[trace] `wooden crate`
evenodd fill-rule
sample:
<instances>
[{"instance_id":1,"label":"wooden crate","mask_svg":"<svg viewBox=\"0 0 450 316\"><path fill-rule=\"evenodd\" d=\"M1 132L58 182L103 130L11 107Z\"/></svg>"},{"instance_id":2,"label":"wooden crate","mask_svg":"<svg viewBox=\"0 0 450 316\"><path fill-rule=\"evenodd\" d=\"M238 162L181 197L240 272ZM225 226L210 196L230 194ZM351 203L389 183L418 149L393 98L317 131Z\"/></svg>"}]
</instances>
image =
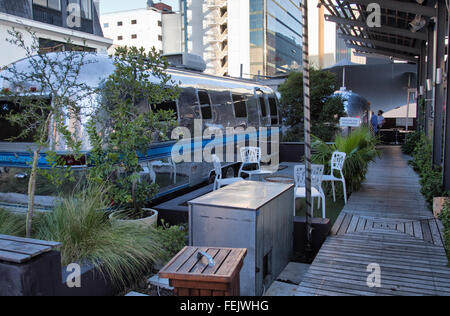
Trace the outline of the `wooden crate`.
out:
<instances>
[{"instance_id":1,"label":"wooden crate","mask_svg":"<svg viewBox=\"0 0 450 316\"><path fill-rule=\"evenodd\" d=\"M182 251L173 258L159 273L159 277L169 279L170 285L174 287L176 296L240 296L240 272L242 268L247 251L246 249L217 248L199 247L185 247ZM207 258L197 256L201 251L208 254L214 259L214 266L210 266Z\"/></svg>"}]
</instances>

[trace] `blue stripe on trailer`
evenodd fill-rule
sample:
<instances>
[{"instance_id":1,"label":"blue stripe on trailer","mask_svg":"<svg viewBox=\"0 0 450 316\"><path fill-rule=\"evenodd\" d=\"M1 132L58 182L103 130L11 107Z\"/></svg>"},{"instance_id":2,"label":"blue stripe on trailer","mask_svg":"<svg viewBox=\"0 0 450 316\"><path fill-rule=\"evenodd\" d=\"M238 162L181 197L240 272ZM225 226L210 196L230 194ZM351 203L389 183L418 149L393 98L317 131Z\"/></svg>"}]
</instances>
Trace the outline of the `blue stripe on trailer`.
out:
<instances>
[{"instance_id":1,"label":"blue stripe on trailer","mask_svg":"<svg viewBox=\"0 0 450 316\"><path fill-rule=\"evenodd\" d=\"M32 154L28 153L0 152L0 167L21 168L30 168L30 164L32 163ZM139 159L142 161L146 161L160 159L168 158L172 156L172 150L176 143L171 141L170 143L166 143L154 145L147 153L146 156L140 155ZM211 144L217 145L222 144L225 146L230 143L236 143L240 135L234 135L232 136L225 136L217 138L198 141L191 141L190 149L192 153L198 150L202 150L207 146ZM46 160L46 154L42 153L39 158L38 165L39 169L49 169L50 167ZM248 134L244 134L247 141L251 137L255 137L259 139L260 134L259 130L255 133ZM267 129L267 137L269 137L280 132L278 128L274 134L271 129Z\"/></svg>"}]
</instances>

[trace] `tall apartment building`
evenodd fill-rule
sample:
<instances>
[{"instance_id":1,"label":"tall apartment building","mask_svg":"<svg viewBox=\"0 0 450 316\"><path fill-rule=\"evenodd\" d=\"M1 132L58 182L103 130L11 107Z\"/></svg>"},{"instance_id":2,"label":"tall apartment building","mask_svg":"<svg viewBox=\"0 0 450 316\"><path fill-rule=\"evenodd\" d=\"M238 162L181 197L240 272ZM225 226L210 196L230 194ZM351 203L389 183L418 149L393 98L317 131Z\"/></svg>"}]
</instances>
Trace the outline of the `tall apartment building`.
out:
<instances>
[{"instance_id":1,"label":"tall apartment building","mask_svg":"<svg viewBox=\"0 0 450 316\"><path fill-rule=\"evenodd\" d=\"M73 44L71 48L75 47L80 50L104 52L111 46L112 41L103 37L102 30L100 26L98 13L99 9L98 1L88 0L0 0L0 41L2 49L0 56L0 68L8 65L26 56L25 52L21 49L5 41L11 36L7 33L13 28L19 31L23 31L25 43L29 45L32 45L32 36L25 31L28 27L36 34L39 39L39 48L44 52L68 49L67 44L69 37ZM74 12L74 7L79 9Z\"/></svg>"},{"instance_id":2,"label":"tall apartment building","mask_svg":"<svg viewBox=\"0 0 450 316\"><path fill-rule=\"evenodd\" d=\"M202 56L207 64L207 72L220 75L241 76L249 78L260 76L274 76L300 66L302 61L301 36L302 31L300 7L297 1L289 0L180 0L180 6L183 16L183 41L184 51Z\"/></svg>"},{"instance_id":3,"label":"tall apartment building","mask_svg":"<svg viewBox=\"0 0 450 316\"><path fill-rule=\"evenodd\" d=\"M129 46L143 47L148 51L154 48L159 52L163 53L163 24L162 20L163 13L167 13L172 12L172 8L159 2L159 10L150 0L146 8L127 11L123 11L106 14L102 14L100 18L101 23L105 37L112 39L114 44L108 51L112 54L117 46Z\"/></svg>"}]
</instances>

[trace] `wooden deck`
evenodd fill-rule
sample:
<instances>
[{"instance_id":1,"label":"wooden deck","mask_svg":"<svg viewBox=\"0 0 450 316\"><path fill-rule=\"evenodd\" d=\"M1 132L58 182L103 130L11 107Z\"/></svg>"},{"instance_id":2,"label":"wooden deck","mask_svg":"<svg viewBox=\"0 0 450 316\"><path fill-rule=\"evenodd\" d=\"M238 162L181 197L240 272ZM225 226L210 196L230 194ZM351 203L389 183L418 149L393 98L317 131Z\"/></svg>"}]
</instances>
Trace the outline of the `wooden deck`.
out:
<instances>
[{"instance_id":1,"label":"wooden deck","mask_svg":"<svg viewBox=\"0 0 450 316\"><path fill-rule=\"evenodd\" d=\"M407 157L402 154L400 147L381 147L383 157L371 166L367 178L360 192L354 193L333 228L332 235L325 243L297 290L299 296L335 295L339 296L358 295L368 296L381 295L385 296L396 295L439 295L450 296L450 270L443 244L441 221L435 220L420 192L419 177L407 164ZM370 288L367 284L367 279L371 273L366 270L370 264L378 264L381 268L381 288Z\"/></svg>"}]
</instances>

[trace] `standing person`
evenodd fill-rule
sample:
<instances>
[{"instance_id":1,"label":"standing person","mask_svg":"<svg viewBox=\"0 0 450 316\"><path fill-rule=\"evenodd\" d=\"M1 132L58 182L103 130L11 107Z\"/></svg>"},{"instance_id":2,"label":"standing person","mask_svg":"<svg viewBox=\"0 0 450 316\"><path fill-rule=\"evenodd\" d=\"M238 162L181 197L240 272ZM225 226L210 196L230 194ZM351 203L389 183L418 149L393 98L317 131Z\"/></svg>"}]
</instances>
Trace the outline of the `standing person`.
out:
<instances>
[{"instance_id":1,"label":"standing person","mask_svg":"<svg viewBox=\"0 0 450 316\"><path fill-rule=\"evenodd\" d=\"M376 113L374 112L372 112L371 123L371 125L374 135L377 135L378 133L378 116L374 114Z\"/></svg>"},{"instance_id":2,"label":"standing person","mask_svg":"<svg viewBox=\"0 0 450 316\"><path fill-rule=\"evenodd\" d=\"M380 110L378 113L378 130L380 131L382 128L385 122L385 118L383 116L384 112Z\"/></svg>"}]
</instances>

